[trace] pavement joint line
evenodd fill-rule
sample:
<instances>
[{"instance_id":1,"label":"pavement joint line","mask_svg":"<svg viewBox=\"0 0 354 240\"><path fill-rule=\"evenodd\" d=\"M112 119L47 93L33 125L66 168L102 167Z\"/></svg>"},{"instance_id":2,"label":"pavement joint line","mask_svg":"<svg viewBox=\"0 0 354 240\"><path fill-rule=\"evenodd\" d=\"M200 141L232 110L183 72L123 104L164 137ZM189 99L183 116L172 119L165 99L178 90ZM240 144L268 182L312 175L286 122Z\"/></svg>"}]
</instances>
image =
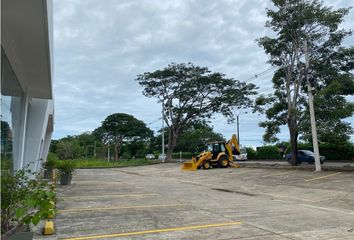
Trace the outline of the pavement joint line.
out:
<instances>
[{"instance_id":1,"label":"pavement joint line","mask_svg":"<svg viewBox=\"0 0 354 240\"><path fill-rule=\"evenodd\" d=\"M316 209L328 211L335 212L343 214L354 215L354 212L352 211L346 211L338 209L323 207L317 206L306 204L301 204L302 206L307 207L313 208Z\"/></svg>"},{"instance_id":2,"label":"pavement joint line","mask_svg":"<svg viewBox=\"0 0 354 240\"><path fill-rule=\"evenodd\" d=\"M84 211L104 211L113 210L128 209L147 208L152 208L165 207L184 206L186 205L184 204L166 204L164 205L144 205L132 206L114 207L110 207L92 208L76 208L68 209L58 210L58 213L79 212Z\"/></svg>"},{"instance_id":3,"label":"pavement joint line","mask_svg":"<svg viewBox=\"0 0 354 240\"><path fill-rule=\"evenodd\" d=\"M134 232L119 233L111 234L95 235L80 237L66 238L63 240L74 240L95 239L104 238L123 237L135 235L139 235L150 234L167 232L180 231L210 228L238 225L243 223L240 221L235 221L233 222L229 222L212 224L202 225L189 226L172 228L157 229L153 230L138 231Z\"/></svg>"},{"instance_id":4,"label":"pavement joint line","mask_svg":"<svg viewBox=\"0 0 354 240\"><path fill-rule=\"evenodd\" d=\"M160 196L160 194L154 193L148 193L146 194L117 194L99 195L95 195L71 196L61 197L59 198L66 199L72 199L89 198L93 198L116 197L132 197L149 196Z\"/></svg>"},{"instance_id":5,"label":"pavement joint line","mask_svg":"<svg viewBox=\"0 0 354 240\"><path fill-rule=\"evenodd\" d=\"M277 176L280 175L284 175L284 174L296 171L297 170L290 170L292 171L288 171L275 174L265 175L261 177Z\"/></svg>"},{"instance_id":6,"label":"pavement joint line","mask_svg":"<svg viewBox=\"0 0 354 240\"><path fill-rule=\"evenodd\" d=\"M73 182L71 183L75 186L79 186L88 187L94 185L92 184L108 185L118 185L116 186L129 185L126 183L121 183L117 182L119 183L111 182L101 182L103 183L98 182L92 183L90 184L86 182L81 182L75 181L77 182Z\"/></svg>"},{"instance_id":7,"label":"pavement joint line","mask_svg":"<svg viewBox=\"0 0 354 240\"><path fill-rule=\"evenodd\" d=\"M247 170L245 171L237 171L236 174L244 173L255 172L257 171L255 170Z\"/></svg>"},{"instance_id":8,"label":"pavement joint line","mask_svg":"<svg viewBox=\"0 0 354 240\"><path fill-rule=\"evenodd\" d=\"M322 179L337 175L343 172L337 172L335 173L334 173L327 175L319 177L309 179L305 180L305 182L314 181L315 180Z\"/></svg>"},{"instance_id":9,"label":"pavement joint line","mask_svg":"<svg viewBox=\"0 0 354 240\"><path fill-rule=\"evenodd\" d=\"M299 201L300 200L306 202L314 203L317 201L302 198L298 198L296 197L283 195L273 194L264 194L270 197L281 198L291 200L295 200ZM279 200L277 199L272 199L275 200ZM289 202L291 202L290 200Z\"/></svg>"}]
</instances>

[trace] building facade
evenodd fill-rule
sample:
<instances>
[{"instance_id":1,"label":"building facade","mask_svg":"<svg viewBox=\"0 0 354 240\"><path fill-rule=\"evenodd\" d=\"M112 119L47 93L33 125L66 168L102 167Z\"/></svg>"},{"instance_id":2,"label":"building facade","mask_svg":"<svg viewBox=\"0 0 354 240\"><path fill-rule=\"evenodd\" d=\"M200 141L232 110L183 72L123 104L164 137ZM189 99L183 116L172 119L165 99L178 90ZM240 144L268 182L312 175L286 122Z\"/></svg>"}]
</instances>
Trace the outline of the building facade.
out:
<instances>
[{"instance_id":1,"label":"building facade","mask_svg":"<svg viewBox=\"0 0 354 240\"><path fill-rule=\"evenodd\" d=\"M1 0L1 166L2 170L16 171L27 166L34 172L39 171L48 154L54 122L54 113L52 84L53 76L53 43L52 0Z\"/></svg>"}]
</instances>

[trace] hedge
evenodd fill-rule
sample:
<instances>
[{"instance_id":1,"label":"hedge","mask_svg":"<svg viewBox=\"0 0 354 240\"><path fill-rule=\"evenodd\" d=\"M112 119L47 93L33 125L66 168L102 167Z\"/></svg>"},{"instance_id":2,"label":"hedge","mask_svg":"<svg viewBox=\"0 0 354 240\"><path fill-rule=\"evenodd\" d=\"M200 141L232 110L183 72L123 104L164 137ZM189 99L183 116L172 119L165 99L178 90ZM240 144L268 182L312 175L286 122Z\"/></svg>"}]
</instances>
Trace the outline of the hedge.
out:
<instances>
[{"instance_id":1,"label":"hedge","mask_svg":"<svg viewBox=\"0 0 354 240\"><path fill-rule=\"evenodd\" d=\"M181 154L181 158L184 159L188 159L192 158L193 155L194 157L193 153L189 152L182 152ZM180 158L180 154L179 152L177 153L173 153L172 156L173 159L178 159Z\"/></svg>"},{"instance_id":2,"label":"hedge","mask_svg":"<svg viewBox=\"0 0 354 240\"><path fill-rule=\"evenodd\" d=\"M325 156L326 160L350 160L354 161L354 144L348 143L346 143L341 145L327 144L321 144L319 147L320 155ZM313 148L311 144L299 144L298 149L310 150L313 151Z\"/></svg>"},{"instance_id":3,"label":"hedge","mask_svg":"<svg viewBox=\"0 0 354 240\"><path fill-rule=\"evenodd\" d=\"M354 144L350 143L346 143L341 145L329 144L321 144L319 147L320 155L325 156L326 160L350 160L354 161ZM257 151L251 148L246 148L248 155L248 159L258 159L273 160L280 159L280 154L276 145L271 145L267 146L257 147ZM313 151L313 148L311 144L299 143L298 145L298 149L308 150ZM289 149L288 152L289 154Z\"/></svg>"}]
</instances>

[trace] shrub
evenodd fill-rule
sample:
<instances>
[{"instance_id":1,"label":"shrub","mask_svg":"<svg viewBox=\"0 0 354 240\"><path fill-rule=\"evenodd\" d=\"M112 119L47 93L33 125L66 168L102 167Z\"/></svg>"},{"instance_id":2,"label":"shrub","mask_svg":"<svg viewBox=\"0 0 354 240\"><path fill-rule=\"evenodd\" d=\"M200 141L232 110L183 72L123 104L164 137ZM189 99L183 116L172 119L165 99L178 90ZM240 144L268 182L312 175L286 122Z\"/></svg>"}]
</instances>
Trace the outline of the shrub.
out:
<instances>
[{"instance_id":1,"label":"shrub","mask_svg":"<svg viewBox=\"0 0 354 240\"><path fill-rule=\"evenodd\" d=\"M268 146L257 147L257 151L256 158L259 159L278 159L280 158L280 154L277 146L270 145Z\"/></svg>"},{"instance_id":2,"label":"shrub","mask_svg":"<svg viewBox=\"0 0 354 240\"><path fill-rule=\"evenodd\" d=\"M47 160L43 165L43 167L47 170L51 170L56 168L57 163L58 162L52 159L47 159Z\"/></svg>"},{"instance_id":3,"label":"shrub","mask_svg":"<svg viewBox=\"0 0 354 240\"><path fill-rule=\"evenodd\" d=\"M132 154L128 151L127 151L123 153L121 157L123 159L124 159L128 160L132 158Z\"/></svg>"},{"instance_id":4,"label":"shrub","mask_svg":"<svg viewBox=\"0 0 354 240\"><path fill-rule=\"evenodd\" d=\"M326 160L354 160L354 144L350 143L346 143L338 145L334 144L326 143L328 144L323 144L319 145L320 156L321 155L325 156ZM303 143L298 144L298 149L301 149L313 151L313 148L311 144Z\"/></svg>"},{"instance_id":5,"label":"shrub","mask_svg":"<svg viewBox=\"0 0 354 240\"><path fill-rule=\"evenodd\" d=\"M4 154L1 154L1 170L8 170L13 169L13 162L12 158Z\"/></svg>"},{"instance_id":6,"label":"shrub","mask_svg":"<svg viewBox=\"0 0 354 240\"><path fill-rule=\"evenodd\" d=\"M75 170L76 166L75 162L72 160L62 160L64 161L59 161L57 165L57 168L60 172L61 173L69 174L73 172Z\"/></svg>"},{"instance_id":7,"label":"shrub","mask_svg":"<svg viewBox=\"0 0 354 240\"><path fill-rule=\"evenodd\" d=\"M47 158L47 162L49 160L58 161L59 159L57 155L57 154L50 152L49 151Z\"/></svg>"},{"instance_id":8,"label":"shrub","mask_svg":"<svg viewBox=\"0 0 354 240\"><path fill-rule=\"evenodd\" d=\"M145 158L146 152L144 149L141 149L137 151L135 157L138 158Z\"/></svg>"},{"instance_id":9,"label":"shrub","mask_svg":"<svg viewBox=\"0 0 354 240\"><path fill-rule=\"evenodd\" d=\"M182 152L180 157L180 155L179 151L178 153L173 153L172 156L173 159L179 159L181 157L183 159L189 159L193 157L193 153L189 152Z\"/></svg>"},{"instance_id":10,"label":"shrub","mask_svg":"<svg viewBox=\"0 0 354 240\"><path fill-rule=\"evenodd\" d=\"M34 179L30 179L29 176L33 174L30 170L26 169L22 170L19 170L13 175L6 171L2 171L1 182L1 229L2 237L13 228L20 226L24 224L28 226L31 224L37 225L42 220L47 219L55 213L54 205L55 197L54 186L50 185L46 182L44 182Z\"/></svg>"},{"instance_id":11,"label":"shrub","mask_svg":"<svg viewBox=\"0 0 354 240\"><path fill-rule=\"evenodd\" d=\"M327 143L319 145L320 154L326 157L326 160L354 160L354 143L344 143L340 145ZM257 147L257 152L250 148L246 148L248 155L248 159L280 159L280 153L278 148L280 144L276 145L271 145L267 146ZM308 150L313 151L312 144L306 143L298 143L298 150ZM290 147L287 147L289 144L281 144L287 148L287 154L290 153Z\"/></svg>"},{"instance_id":12,"label":"shrub","mask_svg":"<svg viewBox=\"0 0 354 240\"><path fill-rule=\"evenodd\" d=\"M250 148L246 148L247 154L247 158L250 159L256 159L257 155L257 153L254 149L249 147Z\"/></svg>"}]
</instances>

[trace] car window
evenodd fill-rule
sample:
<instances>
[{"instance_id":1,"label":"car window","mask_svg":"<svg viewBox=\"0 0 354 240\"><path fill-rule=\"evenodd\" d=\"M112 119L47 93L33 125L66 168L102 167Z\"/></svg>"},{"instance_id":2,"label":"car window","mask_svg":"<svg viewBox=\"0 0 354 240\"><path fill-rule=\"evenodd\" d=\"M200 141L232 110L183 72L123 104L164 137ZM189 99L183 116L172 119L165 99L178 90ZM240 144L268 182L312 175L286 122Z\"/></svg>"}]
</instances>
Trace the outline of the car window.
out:
<instances>
[{"instance_id":1,"label":"car window","mask_svg":"<svg viewBox=\"0 0 354 240\"><path fill-rule=\"evenodd\" d=\"M208 145L207 147L207 151L213 151L213 149L212 145Z\"/></svg>"}]
</instances>

